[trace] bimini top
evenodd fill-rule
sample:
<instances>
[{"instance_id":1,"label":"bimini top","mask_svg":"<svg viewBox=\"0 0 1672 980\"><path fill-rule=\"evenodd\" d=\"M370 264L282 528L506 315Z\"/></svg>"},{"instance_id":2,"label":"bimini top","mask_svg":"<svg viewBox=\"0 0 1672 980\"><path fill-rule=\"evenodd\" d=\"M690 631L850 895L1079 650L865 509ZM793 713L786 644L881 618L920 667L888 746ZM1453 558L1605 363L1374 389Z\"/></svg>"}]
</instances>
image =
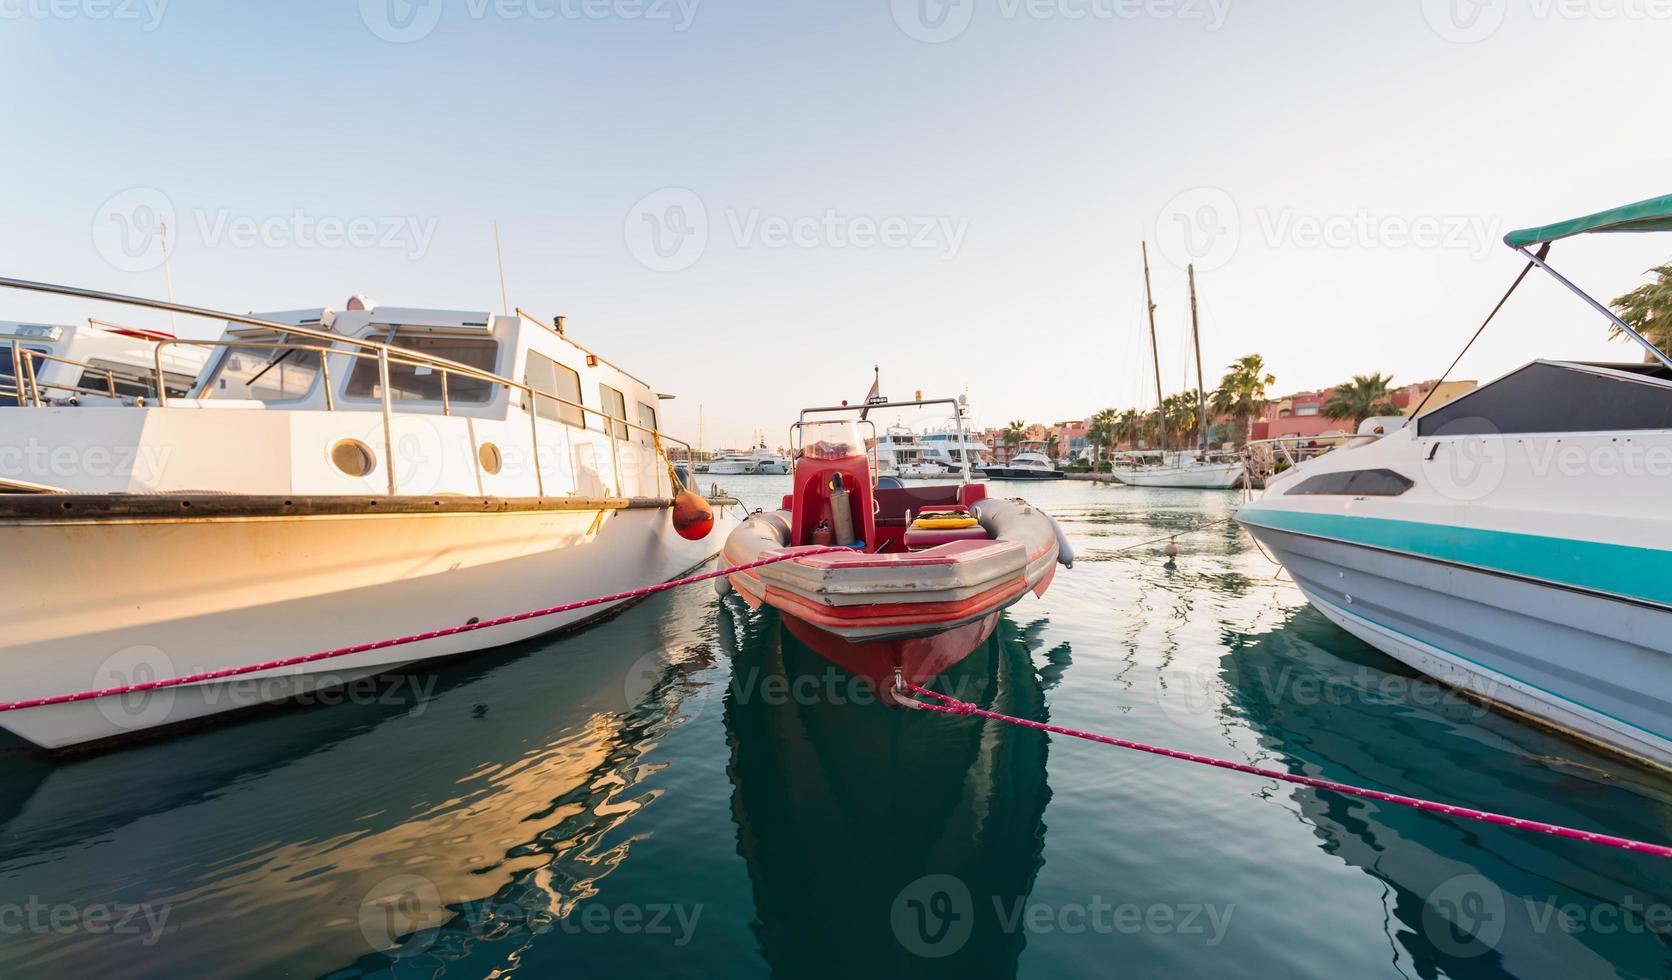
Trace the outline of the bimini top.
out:
<instances>
[{"instance_id":1,"label":"bimini top","mask_svg":"<svg viewBox=\"0 0 1672 980\"><path fill-rule=\"evenodd\" d=\"M1586 233L1672 231L1672 195L1666 195L1636 203L1544 226L1513 231L1504 237L1505 244L1517 248L1551 242Z\"/></svg>"}]
</instances>

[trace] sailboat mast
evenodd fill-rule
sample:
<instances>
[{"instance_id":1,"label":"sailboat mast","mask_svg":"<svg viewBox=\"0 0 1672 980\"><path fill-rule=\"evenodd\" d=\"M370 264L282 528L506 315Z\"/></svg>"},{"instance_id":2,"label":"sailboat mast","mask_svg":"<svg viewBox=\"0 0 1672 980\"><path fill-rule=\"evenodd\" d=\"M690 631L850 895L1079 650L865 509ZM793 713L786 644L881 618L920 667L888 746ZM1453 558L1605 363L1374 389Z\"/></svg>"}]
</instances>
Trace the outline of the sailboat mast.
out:
<instances>
[{"instance_id":1,"label":"sailboat mast","mask_svg":"<svg viewBox=\"0 0 1672 980\"><path fill-rule=\"evenodd\" d=\"M1195 285L1194 268L1193 263L1187 267L1190 292L1192 331L1198 377L1198 402L1200 425L1199 448L1205 451L1208 443L1208 419L1205 394L1205 376L1203 371L1200 341L1197 295Z\"/></svg>"},{"instance_id":2,"label":"sailboat mast","mask_svg":"<svg viewBox=\"0 0 1672 980\"><path fill-rule=\"evenodd\" d=\"M1146 240L1142 244L1145 290L1152 354L1157 391L1158 403L1157 416L1159 449L1164 453L1166 449L1166 433L1164 409L1164 397L1161 378L1155 320L1156 305L1153 301Z\"/></svg>"}]
</instances>

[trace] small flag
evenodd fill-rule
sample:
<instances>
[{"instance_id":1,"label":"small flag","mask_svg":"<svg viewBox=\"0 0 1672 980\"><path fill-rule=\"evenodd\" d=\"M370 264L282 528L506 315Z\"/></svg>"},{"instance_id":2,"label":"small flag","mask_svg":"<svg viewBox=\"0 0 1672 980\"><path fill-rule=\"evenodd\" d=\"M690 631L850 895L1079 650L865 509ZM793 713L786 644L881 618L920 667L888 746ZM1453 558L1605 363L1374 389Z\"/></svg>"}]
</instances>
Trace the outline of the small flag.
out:
<instances>
[{"instance_id":1,"label":"small flag","mask_svg":"<svg viewBox=\"0 0 1672 980\"><path fill-rule=\"evenodd\" d=\"M874 380L864 400L867 410L862 410L861 417L863 421L868 415L868 407L887 404L888 399L880 394L880 366L874 366Z\"/></svg>"}]
</instances>

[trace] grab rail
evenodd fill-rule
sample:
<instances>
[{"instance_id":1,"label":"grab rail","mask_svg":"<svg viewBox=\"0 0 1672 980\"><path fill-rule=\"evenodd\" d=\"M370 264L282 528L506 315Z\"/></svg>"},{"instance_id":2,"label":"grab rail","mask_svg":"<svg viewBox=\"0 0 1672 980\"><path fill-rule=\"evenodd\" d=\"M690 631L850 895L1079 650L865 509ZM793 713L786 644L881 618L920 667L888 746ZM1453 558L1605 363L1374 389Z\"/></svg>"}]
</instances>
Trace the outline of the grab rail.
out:
<instances>
[{"instance_id":1,"label":"grab rail","mask_svg":"<svg viewBox=\"0 0 1672 980\"><path fill-rule=\"evenodd\" d=\"M21 338L13 338L10 343L13 372L11 387L0 389L0 395L14 396L19 407L43 407L42 391L61 391L115 399L122 396L116 389L117 378L150 387L154 379L151 372L132 370L80 361L25 347ZM105 375L105 389L97 389L78 384L40 382L37 361L62 364ZM159 372L155 379L159 386L156 390L163 393L161 385L166 381Z\"/></svg>"}]
</instances>

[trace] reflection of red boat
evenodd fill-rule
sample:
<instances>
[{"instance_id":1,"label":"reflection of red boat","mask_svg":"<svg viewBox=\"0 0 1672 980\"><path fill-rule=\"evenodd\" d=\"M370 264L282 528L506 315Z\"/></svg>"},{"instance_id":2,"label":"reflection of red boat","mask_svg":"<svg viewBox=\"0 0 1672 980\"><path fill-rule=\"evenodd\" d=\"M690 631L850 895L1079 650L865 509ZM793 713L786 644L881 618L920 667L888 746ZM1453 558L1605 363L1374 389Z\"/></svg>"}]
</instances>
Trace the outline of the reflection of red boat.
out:
<instances>
[{"instance_id":1,"label":"reflection of red boat","mask_svg":"<svg viewBox=\"0 0 1672 980\"><path fill-rule=\"evenodd\" d=\"M786 626L805 644L887 693L897 675L918 684L962 660L992 633L1000 612L1030 591L1041 596L1050 583L1057 563L1070 564L1073 556L1052 518L1023 501L988 499L981 483L878 488L854 418L808 422L808 414L859 412L845 408L805 410L797 427L803 443L793 469L793 493L784 498L781 510L755 513L730 535L723 554L728 564L739 564L782 551L833 544L852 547L852 553L824 552L732 575L728 581L752 606L770 605L783 615Z\"/></svg>"}]
</instances>

